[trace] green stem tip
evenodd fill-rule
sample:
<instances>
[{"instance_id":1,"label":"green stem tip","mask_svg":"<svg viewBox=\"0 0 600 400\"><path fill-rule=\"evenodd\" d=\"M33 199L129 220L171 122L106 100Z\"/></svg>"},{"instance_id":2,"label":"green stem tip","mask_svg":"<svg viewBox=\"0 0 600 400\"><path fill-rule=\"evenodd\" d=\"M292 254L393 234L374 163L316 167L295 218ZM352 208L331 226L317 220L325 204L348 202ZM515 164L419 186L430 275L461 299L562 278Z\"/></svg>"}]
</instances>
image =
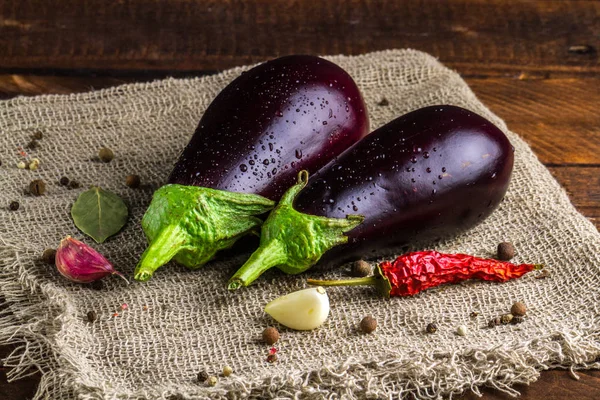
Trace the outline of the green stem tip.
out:
<instances>
[{"instance_id":1,"label":"green stem tip","mask_svg":"<svg viewBox=\"0 0 600 400\"><path fill-rule=\"evenodd\" d=\"M134 279L141 281L148 281L159 267L172 260L192 269L198 268L212 259L217 251L231 247L237 239L246 234L256 232L262 223L258 215L268 212L274 207L274 202L259 195L239 193L200 187L173 184L164 186L155 192L151 203L142 220L142 226L150 244L142 255L134 273Z\"/></svg>"},{"instance_id":2,"label":"green stem tip","mask_svg":"<svg viewBox=\"0 0 600 400\"><path fill-rule=\"evenodd\" d=\"M298 173L297 183L288 189L262 226L260 246L230 280L228 288L234 290L250 284L269 268L276 267L288 274L297 274L306 270L316 263L324 253L333 247L347 242L348 238L344 233L356 227L365 219L361 215L349 215L344 218L329 218L306 214L296 211L293 207L294 200L307 184L309 175L307 171L303 170Z\"/></svg>"}]
</instances>

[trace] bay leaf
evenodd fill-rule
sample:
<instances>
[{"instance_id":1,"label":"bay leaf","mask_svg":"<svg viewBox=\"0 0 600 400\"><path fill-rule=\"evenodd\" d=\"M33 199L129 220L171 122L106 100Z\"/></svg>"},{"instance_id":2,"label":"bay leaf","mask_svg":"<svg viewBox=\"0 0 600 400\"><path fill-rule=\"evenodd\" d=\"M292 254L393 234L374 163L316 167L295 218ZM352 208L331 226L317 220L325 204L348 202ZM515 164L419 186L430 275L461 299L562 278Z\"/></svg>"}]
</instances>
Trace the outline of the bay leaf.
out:
<instances>
[{"instance_id":1,"label":"bay leaf","mask_svg":"<svg viewBox=\"0 0 600 400\"><path fill-rule=\"evenodd\" d=\"M91 237L98 243L102 243L109 237L120 231L127 221L128 217L128 211L127 207L121 198L117 195L111 192L98 187L92 187L80 195L71 208L71 215L76 226L83 232Z\"/></svg>"}]
</instances>

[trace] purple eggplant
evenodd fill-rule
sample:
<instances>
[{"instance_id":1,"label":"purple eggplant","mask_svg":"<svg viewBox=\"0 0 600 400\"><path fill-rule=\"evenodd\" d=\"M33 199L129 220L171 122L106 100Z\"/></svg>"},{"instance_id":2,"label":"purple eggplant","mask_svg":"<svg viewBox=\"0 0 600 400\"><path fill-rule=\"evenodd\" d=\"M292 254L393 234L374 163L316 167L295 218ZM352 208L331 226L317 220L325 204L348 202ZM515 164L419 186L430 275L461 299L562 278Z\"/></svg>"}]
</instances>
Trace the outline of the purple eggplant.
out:
<instances>
[{"instance_id":1,"label":"purple eggplant","mask_svg":"<svg viewBox=\"0 0 600 400\"><path fill-rule=\"evenodd\" d=\"M220 92L204 113L192 138L181 154L168 179L168 183L157 191L142 221L142 226L150 244L142 256L135 272L135 280L148 280L156 269L172 259L190 268L197 268L211 259L217 251L231 247L238 238L248 233L257 231L262 222L257 216L269 211L285 191L294 183L299 170L315 172L369 132L365 103L355 83L349 75L337 65L318 57L298 55L284 57L267 62L243 73Z\"/></svg>"},{"instance_id":2,"label":"purple eggplant","mask_svg":"<svg viewBox=\"0 0 600 400\"><path fill-rule=\"evenodd\" d=\"M484 220L499 204L508 188L514 160L514 149L502 131L483 117L460 107L442 105L423 108L405 115L376 130L348 149L308 180L306 173L300 173L298 183L287 192L262 227L260 247L231 279L229 287L233 289L247 285L269 268L275 266L287 273L301 273L321 259L342 261L376 254L411 241L433 239L457 234Z\"/></svg>"}]
</instances>

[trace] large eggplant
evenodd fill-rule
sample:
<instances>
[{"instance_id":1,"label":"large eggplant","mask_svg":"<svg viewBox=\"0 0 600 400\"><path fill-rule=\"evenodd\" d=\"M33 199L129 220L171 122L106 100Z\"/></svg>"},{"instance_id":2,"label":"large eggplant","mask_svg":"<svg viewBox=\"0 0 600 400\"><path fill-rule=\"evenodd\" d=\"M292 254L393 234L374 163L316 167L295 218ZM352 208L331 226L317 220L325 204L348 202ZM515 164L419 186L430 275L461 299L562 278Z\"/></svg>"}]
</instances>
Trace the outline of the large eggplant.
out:
<instances>
[{"instance_id":1,"label":"large eggplant","mask_svg":"<svg viewBox=\"0 0 600 400\"><path fill-rule=\"evenodd\" d=\"M211 259L218 250L228 248L241 236L256 230L263 221L255 216L270 210L286 189L292 186L299 170L316 171L368 133L368 121L365 104L355 83L349 75L337 65L318 57L297 55L279 58L260 65L242 74L223 89L206 110L192 138L181 154L165 186L157 191L142 221L144 231L150 243L135 271L135 280L148 280L157 268L172 259L190 268L199 267Z\"/></svg>"},{"instance_id":2,"label":"large eggplant","mask_svg":"<svg viewBox=\"0 0 600 400\"><path fill-rule=\"evenodd\" d=\"M468 110L454 106L442 105L423 108L405 115L374 131L340 155L308 180L306 172L299 174L299 182L288 191L263 225L260 247L230 281L230 288L234 289L249 284L268 268L276 266L287 273L300 273L316 263L326 251L326 259L348 260L353 257L367 256L410 241L450 236L472 227L490 215L503 198L510 180L515 150L501 130L486 119Z\"/></svg>"}]
</instances>

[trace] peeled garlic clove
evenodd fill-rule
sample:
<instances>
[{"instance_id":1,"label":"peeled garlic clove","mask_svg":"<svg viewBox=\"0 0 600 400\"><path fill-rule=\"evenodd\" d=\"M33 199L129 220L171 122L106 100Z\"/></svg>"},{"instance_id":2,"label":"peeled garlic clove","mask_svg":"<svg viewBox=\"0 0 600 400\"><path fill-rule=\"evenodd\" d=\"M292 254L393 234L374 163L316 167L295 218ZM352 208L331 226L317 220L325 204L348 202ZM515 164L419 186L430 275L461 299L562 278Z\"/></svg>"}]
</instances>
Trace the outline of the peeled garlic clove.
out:
<instances>
[{"instance_id":1,"label":"peeled garlic clove","mask_svg":"<svg viewBox=\"0 0 600 400\"><path fill-rule=\"evenodd\" d=\"M297 330L312 330L322 325L327 318L329 313L329 300L326 292L323 287L315 287L293 292L278 298L267 304L265 308L265 312L286 327Z\"/></svg>"}]
</instances>

